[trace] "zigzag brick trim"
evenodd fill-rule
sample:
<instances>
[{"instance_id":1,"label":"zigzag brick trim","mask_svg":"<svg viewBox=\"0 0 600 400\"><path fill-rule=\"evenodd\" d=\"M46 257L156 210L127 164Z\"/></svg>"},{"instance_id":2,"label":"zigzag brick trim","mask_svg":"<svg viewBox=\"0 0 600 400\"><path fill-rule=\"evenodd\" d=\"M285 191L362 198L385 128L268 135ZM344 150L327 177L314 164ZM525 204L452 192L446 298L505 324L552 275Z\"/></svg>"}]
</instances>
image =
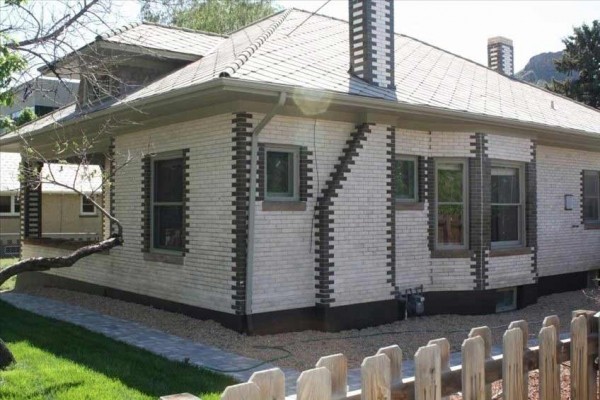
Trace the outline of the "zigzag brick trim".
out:
<instances>
[{"instance_id":1,"label":"zigzag brick trim","mask_svg":"<svg viewBox=\"0 0 600 400\"><path fill-rule=\"evenodd\" d=\"M355 163L354 158L358 156L358 150L362 148L364 143L367 139L367 134L371 132L370 128L371 124L365 123L356 126L356 131L351 134L351 139L347 141L347 146L340 157L339 161L322 191L321 195L317 200L316 210L317 214L317 221L315 225L315 234L316 272L315 276L316 302L317 306L327 307L336 300L333 297L334 291L332 287L334 276L334 266L332 250L333 250L333 230L331 226L334 221L334 212L331 208L338 194L338 190L343 188L342 182L346 180L346 176L351 172L351 166Z\"/></svg>"}]
</instances>

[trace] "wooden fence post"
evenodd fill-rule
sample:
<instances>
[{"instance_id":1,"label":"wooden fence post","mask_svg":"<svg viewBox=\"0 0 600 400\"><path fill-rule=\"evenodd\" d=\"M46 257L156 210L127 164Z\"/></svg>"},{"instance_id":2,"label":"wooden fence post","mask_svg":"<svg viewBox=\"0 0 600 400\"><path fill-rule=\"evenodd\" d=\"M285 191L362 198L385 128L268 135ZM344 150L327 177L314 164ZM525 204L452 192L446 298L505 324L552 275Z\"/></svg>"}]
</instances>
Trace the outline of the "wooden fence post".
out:
<instances>
[{"instance_id":1,"label":"wooden fence post","mask_svg":"<svg viewBox=\"0 0 600 400\"><path fill-rule=\"evenodd\" d=\"M331 375L332 395L332 399L345 398L347 393L347 358L342 354L336 354L334 355L326 356L319 359L315 367L324 367L328 369Z\"/></svg>"},{"instance_id":2,"label":"wooden fence post","mask_svg":"<svg viewBox=\"0 0 600 400\"><path fill-rule=\"evenodd\" d=\"M260 389L255 383L247 382L227 387L221 396L221 400L261 400Z\"/></svg>"},{"instance_id":3,"label":"wooden fence post","mask_svg":"<svg viewBox=\"0 0 600 400\"><path fill-rule=\"evenodd\" d=\"M485 380L485 344L483 338L479 336L475 336L464 340L462 346L462 396L463 400L487 400Z\"/></svg>"},{"instance_id":4,"label":"wooden fence post","mask_svg":"<svg viewBox=\"0 0 600 400\"><path fill-rule=\"evenodd\" d=\"M441 373L443 373L450 370L450 346L449 342L445 337L440 339L436 339L428 341L428 345L437 345L440 349L440 361ZM443 397L442 400L448 400L450 397Z\"/></svg>"},{"instance_id":5,"label":"wooden fence post","mask_svg":"<svg viewBox=\"0 0 600 400\"><path fill-rule=\"evenodd\" d=\"M554 315L550 316L548 316L544 318L542 325L544 327L553 326L555 327L557 336L557 340L559 340L560 336L560 321L558 316Z\"/></svg>"},{"instance_id":6,"label":"wooden fence post","mask_svg":"<svg viewBox=\"0 0 600 400\"><path fill-rule=\"evenodd\" d=\"M597 399L597 373L593 366L595 361L596 355L590 354L587 361L588 367L588 395L590 399ZM577 310L572 313L573 318L580 315L584 315L586 317L587 323L588 334L594 333L598 333L598 320L594 317L596 312L588 310Z\"/></svg>"},{"instance_id":7,"label":"wooden fence post","mask_svg":"<svg viewBox=\"0 0 600 400\"><path fill-rule=\"evenodd\" d=\"M512 329L517 328L521 330L523 337L523 352L525 353L528 349L529 332L528 323L524 320L512 321L507 329ZM529 375L528 371L524 367L523 378L523 399L528 399L528 393Z\"/></svg>"},{"instance_id":8,"label":"wooden fence post","mask_svg":"<svg viewBox=\"0 0 600 400\"><path fill-rule=\"evenodd\" d=\"M285 400L285 375L278 367L264 371L254 372L248 381L254 383L259 387L260 393L260 398L266 400Z\"/></svg>"},{"instance_id":9,"label":"wooden fence post","mask_svg":"<svg viewBox=\"0 0 600 400\"><path fill-rule=\"evenodd\" d=\"M571 382L571 400L588 400L589 396L588 377L588 373L587 336L588 331L587 324L587 319L585 315L580 315L572 319L571 326L571 372L570 376Z\"/></svg>"},{"instance_id":10,"label":"wooden fence post","mask_svg":"<svg viewBox=\"0 0 600 400\"><path fill-rule=\"evenodd\" d=\"M331 375L328 369L324 367L320 367L314 369L303 371L297 381L297 400L331 400L331 394L332 390L331 383Z\"/></svg>"},{"instance_id":11,"label":"wooden fence post","mask_svg":"<svg viewBox=\"0 0 600 400\"><path fill-rule=\"evenodd\" d=\"M441 360L440 347L436 345L429 345L424 347L420 347L415 354L414 363L415 361L415 400L441 400Z\"/></svg>"},{"instance_id":12,"label":"wooden fence post","mask_svg":"<svg viewBox=\"0 0 600 400\"><path fill-rule=\"evenodd\" d=\"M525 400L523 386L523 334L521 329L515 328L505 331L503 338L503 355L502 372L503 400Z\"/></svg>"},{"instance_id":13,"label":"wooden fence post","mask_svg":"<svg viewBox=\"0 0 600 400\"><path fill-rule=\"evenodd\" d=\"M391 383L393 384L402 380L402 364L403 360L402 355L402 351L399 346L395 345L384 347L385 348L380 348L376 354L383 354L387 355L390 360L391 372Z\"/></svg>"},{"instance_id":14,"label":"wooden fence post","mask_svg":"<svg viewBox=\"0 0 600 400\"><path fill-rule=\"evenodd\" d=\"M361 365L361 400L391 400L391 363L389 358L384 354L379 354L364 359Z\"/></svg>"},{"instance_id":15,"label":"wooden fence post","mask_svg":"<svg viewBox=\"0 0 600 400\"><path fill-rule=\"evenodd\" d=\"M481 337L484 342L484 349L485 359L487 360L492 358L492 352L491 354L492 344L492 336L490 328L486 326L481 326L483 327L472 328L468 336L470 338ZM486 400L491 400L492 398L491 384L484 385L485 386Z\"/></svg>"},{"instance_id":16,"label":"wooden fence post","mask_svg":"<svg viewBox=\"0 0 600 400\"><path fill-rule=\"evenodd\" d=\"M558 335L556 329L556 325L552 324L547 324L549 325L541 328L539 335L539 398L546 400L560 400L561 393L560 390L560 364L557 358L557 353Z\"/></svg>"}]
</instances>

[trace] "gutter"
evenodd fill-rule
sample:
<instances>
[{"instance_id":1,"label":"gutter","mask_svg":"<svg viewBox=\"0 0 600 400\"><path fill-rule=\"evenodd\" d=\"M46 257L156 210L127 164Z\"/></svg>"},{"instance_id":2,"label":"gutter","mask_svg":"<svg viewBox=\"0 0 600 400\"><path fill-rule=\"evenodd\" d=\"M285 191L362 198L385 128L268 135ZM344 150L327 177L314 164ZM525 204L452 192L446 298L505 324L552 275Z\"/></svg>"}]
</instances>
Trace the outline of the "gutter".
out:
<instances>
[{"instance_id":1,"label":"gutter","mask_svg":"<svg viewBox=\"0 0 600 400\"><path fill-rule=\"evenodd\" d=\"M258 137L263 129L280 110L285 103L287 96L286 91L280 91L278 102L274 106L258 124L253 131L251 141L251 156L250 179L250 189L248 223L247 251L246 266L246 310L245 308L247 327L249 333L253 330L251 317L252 313L253 278L254 244L255 235L254 234L255 222L257 162L258 154Z\"/></svg>"}]
</instances>

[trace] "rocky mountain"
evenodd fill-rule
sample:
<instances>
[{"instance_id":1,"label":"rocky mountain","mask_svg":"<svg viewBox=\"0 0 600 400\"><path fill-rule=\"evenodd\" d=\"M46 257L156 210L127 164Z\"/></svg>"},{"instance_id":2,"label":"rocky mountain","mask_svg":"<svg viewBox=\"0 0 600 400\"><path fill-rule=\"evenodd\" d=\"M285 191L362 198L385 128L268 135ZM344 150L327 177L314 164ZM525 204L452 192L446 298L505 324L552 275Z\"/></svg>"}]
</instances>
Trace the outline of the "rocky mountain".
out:
<instances>
[{"instance_id":1,"label":"rocky mountain","mask_svg":"<svg viewBox=\"0 0 600 400\"><path fill-rule=\"evenodd\" d=\"M522 71L515 74L515 77L524 81L530 82L540 86L545 86L545 84L550 82L554 79L562 81L569 77L565 74L556 71L554 64L554 60L560 58L562 54L562 50L558 52L548 52L539 54L532 57Z\"/></svg>"}]
</instances>

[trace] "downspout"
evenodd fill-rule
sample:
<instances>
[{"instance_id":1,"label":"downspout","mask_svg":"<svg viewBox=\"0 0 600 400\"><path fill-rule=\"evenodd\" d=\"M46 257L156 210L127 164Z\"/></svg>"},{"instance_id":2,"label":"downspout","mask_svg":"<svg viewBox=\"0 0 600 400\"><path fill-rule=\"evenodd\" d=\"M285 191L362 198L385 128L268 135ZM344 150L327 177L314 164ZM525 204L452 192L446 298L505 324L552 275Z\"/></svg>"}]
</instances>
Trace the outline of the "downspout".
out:
<instances>
[{"instance_id":1,"label":"downspout","mask_svg":"<svg viewBox=\"0 0 600 400\"><path fill-rule=\"evenodd\" d=\"M257 125L252 134L251 143L250 189L248 220L247 251L246 270L246 304L245 311L246 315L247 331L251 333L253 329L251 316L252 316L253 275L254 247L254 241L256 190L256 185L258 146L258 136L262 130L279 111L285 103L287 96L286 92L280 92L278 102L265 116Z\"/></svg>"}]
</instances>

